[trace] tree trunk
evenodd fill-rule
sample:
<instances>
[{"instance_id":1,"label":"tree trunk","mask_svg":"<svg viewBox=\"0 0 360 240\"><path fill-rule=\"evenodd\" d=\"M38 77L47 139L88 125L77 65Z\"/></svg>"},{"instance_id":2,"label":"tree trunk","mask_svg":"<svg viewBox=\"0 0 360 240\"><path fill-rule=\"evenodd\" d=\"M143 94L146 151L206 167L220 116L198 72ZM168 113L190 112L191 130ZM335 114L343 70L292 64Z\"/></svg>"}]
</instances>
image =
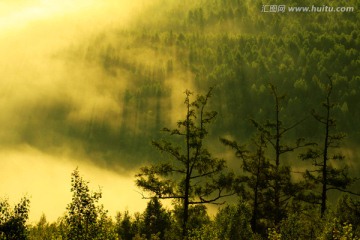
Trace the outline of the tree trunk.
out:
<instances>
[{"instance_id":1,"label":"tree trunk","mask_svg":"<svg viewBox=\"0 0 360 240\"><path fill-rule=\"evenodd\" d=\"M258 199L258 183L256 183L256 185L254 193L254 199L253 208L253 212L251 220L251 228L253 232L257 232L257 227L258 211L258 206L259 208Z\"/></svg>"},{"instance_id":2,"label":"tree trunk","mask_svg":"<svg viewBox=\"0 0 360 240\"><path fill-rule=\"evenodd\" d=\"M329 140L330 120L330 101L329 96L328 94L327 100L326 111L327 109L326 122L325 136L324 147L323 157L322 176L322 185L321 204L321 217L325 217L324 216L326 210L327 192L327 168L328 152Z\"/></svg>"},{"instance_id":3,"label":"tree trunk","mask_svg":"<svg viewBox=\"0 0 360 240\"><path fill-rule=\"evenodd\" d=\"M275 225L279 224L281 220L280 207L280 195L281 187L279 181L279 177L280 157L280 130L279 111L279 102L278 97L275 91L274 90L275 95L276 105L276 140L275 149L276 153L275 170L275 185L274 194L275 214Z\"/></svg>"},{"instance_id":4,"label":"tree trunk","mask_svg":"<svg viewBox=\"0 0 360 240\"><path fill-rule=\"evenodd\" d=\"M183 220L182 233L183 239L187 239L187 228L189 205L189 200L190 180L190 130L190 104L188 101L188 97L187 99L187 117L186 122L187 120L186 127L186 138L187 158L186 169L185 188L184 193Z\"/></svg>"},{"instance_id":5,"label":"tree trunk","mask_svg":"<svg viewBox=\"0 0 360 240\"><path fill-rule=\"evenodd\" d=\"M186 178L185 189L184 204L183 209L184 207L183 218L182 233L183 239L186 239L187 237L187 227L189 208L189 182L190 178L188 177Z\"/></svg>"}]
</instances>

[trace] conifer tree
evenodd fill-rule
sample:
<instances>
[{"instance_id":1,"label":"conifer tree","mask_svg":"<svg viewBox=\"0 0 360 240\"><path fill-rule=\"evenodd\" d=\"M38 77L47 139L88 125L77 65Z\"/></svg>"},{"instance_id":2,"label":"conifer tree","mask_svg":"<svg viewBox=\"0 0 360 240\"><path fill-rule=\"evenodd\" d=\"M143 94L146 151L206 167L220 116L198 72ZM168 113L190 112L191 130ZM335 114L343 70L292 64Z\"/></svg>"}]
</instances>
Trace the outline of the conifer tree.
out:
<instances>
[{"instance_id":1,"label":"conifer tree","mask_svg":"<svg viewBox=\"0 0 360 240\"><path fill-rule=\"evenodd\" d=\"M259 220L263 215L265 196L266 190L268 189L269 185L270 164L269 161L265 155L265 151L267 147L265 139L263 134L259 134L252 142L255 147L249 146L247 147L239 145L236 141L232 141L222 138L220 139L222 143L234 149L236 156L242 160L242 167L244 174L238 177L237 183L241 185L245 183L246 187L244 188L240 186L238 189L243 196L241 197L251 202L252 212L250 221L251 227L253 232L259 233L260 231L258 224Z\"/></svg>"},{"instance_id":2,"label":"conifer tree","mask_svg":"<svg viewBox=\"0 0 360 240\"><path fill-rule=\"evenodd\" d=\"M158 236L160 240L164 240L165 238L165 234L166 230L170 229L170 215L162 206L161 202L155 197L156 198L153 198L148 202L147 207L143 215L143 227L142 231L148 239L151 239L152 235L156 235Z\"/></svg>"},{"instance_id":3,"label":"conifer tree","mask_svg":"<svg viewBox=\"0 0 360 240\"><path fill-rule=\"evenodd\" d=\"M280 95L275 85L269 84L270 89L275 102L274 107L274 121L268 121L265 123L260 123L252 119L251 121L257 129L263 136L271 152L268 180L269 187L266 194L267 196L267 210L275 225L278 225L282 219L286 216L286 207L291 199L301 192L302 188L300 184L296 184L292 181L291 168L289 165L285 165L282 160L284 154L291 152L299 148L311 145L310 143L305 143L304 138L298 138L295 144L290 145L284 143L284 138L289 131L295 128L305 120L305 119L300 120L291 125L286 126L282 121L282 117L281 113L283 109L283 102L285 99L285 95Z\"/></svg>"},{"instance_id":4,"label":"conifer tree","mask_svg":"<svg viewBox=\"0 0 360 240\"><path fill-rule=\"evenodd\" d=\"M131 217L128 211L127 210L123 212L125 213L118 213L116 217L116 231L121 240L131 240L138 234L138 230L136 225L132 218Z\"/></svg>"},{"instance_id":5,"label":"conifer tree","mask_svg":"<svg viewBox=\"0 0 360 240\"><path fill-rule=\"evenodd\" d=\"M300 157L304 160L311 160L314 168L305 172L305 179L321 188L317 193L309 195L309 201L311 197L311 202L321 205L321 217L323 217L327 208L328 191L332 190L336 190L349 193L356 194L347 188L353 183L354 183L355 179L349 176L348 167L344 162L345 156L339 151L336 150L340 148L341 141L345 138L345 134L337 131L336 128L337 124L334 116L334 112L336 105L332 98L334 89L332 77L329 77L329 82L326 84L319 83L319 85L325 93L325 100L322 104L324 111L322 114L312 109L312 115L317 122L320 123L323 128L323 138L320 143L315 147L308 149L306 153L300 154Z\"/></svg>"},{"instance_id":6,"label":"conifer tree","mask_svg":"<svg viewBox=\"0 0 360 240\"><path fill-rule=\"evenodd\" d=\"M136 177L136 184L146 192L150 192L152 197L156 197L160 199L174 199L180 201L183 209L182 222L182 231L183 239L186 239L187 233L187 227L189 216L189 205L212 203L219 204L219 200L224 197L231 195L232 174L224 174L226 165L224 160L213 157L205 146L205 139L208 133L207 127L218 114L214 111L206 111L206 107L211 96L212 92L212 87L205 96L199 94L192 103L190 99L192 93L187 90L185 101L186 112L185 119L177 122L177 127L173 129L164 128L163 131L175 138L173 142L168 140L154 141L152 142L155 147L162 152L166 153L171 158L166 161L142 167ZM176 140L183 140L183 145L176 144ZM150 197L144 196L146 199Z\"/></svg>"}]
</instances>

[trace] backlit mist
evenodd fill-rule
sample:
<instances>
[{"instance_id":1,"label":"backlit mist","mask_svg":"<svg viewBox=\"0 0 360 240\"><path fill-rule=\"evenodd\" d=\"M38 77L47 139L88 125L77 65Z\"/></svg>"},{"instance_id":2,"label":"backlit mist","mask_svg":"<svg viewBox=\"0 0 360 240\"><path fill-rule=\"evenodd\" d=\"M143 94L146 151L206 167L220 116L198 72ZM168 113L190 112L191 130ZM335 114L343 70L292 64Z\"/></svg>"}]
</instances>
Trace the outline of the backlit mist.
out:
<instances>
[{"instance_id":1,"label":"backlit mist","mask_svg":"<svg viewBox=\"0 0 360 240\"><path fill-rule=\"evenodd\" d=\"M24 195L30 199L30 223L37 222L43 213L51 223L62 217L71 198L71 173L76 167L94 192L100 188L103 194L100 202L113 218L118 211L143 212L147 203L141 190L135 184L135 177L141 166L171 159L171 154L161 153L151 145L152 140L166 139L185 150L185 140L175 134L166 135L161 129L175 127L185 116L184 93L186 89L193 91L191 101L214 86L207 108L218 113L206 129L209 133L204 145L214 157L224 159L230 171L246 175L242 163L233 150L218 140L224 138L255 149L253 139L260 129L255 121L271 127L275 114L274 93L269 86L275 86L281 98L279 123L285 130L280 134L282 146L286 153L281 158L281 164L289 167L289 180L302 181L304 172L317 166L298 157L314 142L323 144L324 128L312 113L325 114L321 103L325 101L324 83L332 76L334 80L334 90L331 101L334 105L331 114L338 124L335 130L348 135L333 152L343 152L345 161L336 166L347 163L350 175L358 177L360 170L358 144L360 140L359 115L360 84L358 12L346 13L263 13L259 1L244 0L213 1L171 0L2 0L0 5L0 197L16 204ZM263 155L272 160L276 159L272 146L269 142ZM342 194L330 193L329 198L333 203ZM345 3L355 7L356 0L349 0ZM359 191L358 184L349 189ZM310 144L298 145L303 139ZM264 191L271 189L271 184Z\"/></svg>"},{"instance_id":2,"label":"backlit mist","mask_svg":"<svg viewBox=\"0 0 360 240\"><path fill-rule=\"evenodd\" d=\"M104 1L100 0L54 1L19 1L8 0L0 2L0 110L0 156L1 160L0 177L0 188L1 196L15 202L23 195L29 196L31 201L30 221L36 221L43 212L50 220L54 220L62 214L71 198L70 191L70 174L78 165L85 178L90 181L95 191L99 185L103 190L103 202L113 214L121 208L127 208L131 211L141 210L145 206L133 183L133 173L121 174L102 168L90 161L81 143L71 138L71 131L67 126L87 122L94 116L94 111L103 111L100 115L106 117L106 113L117 115L122 108L115 101L112 94L122 94L123 87L126 83L126 77L112 86L103 82L110 77L95 67L83 63L81 58L69 60L64 52L72 46L81 45L102 32L117 26L123 26L132 14L136 13L145 4L134 1Z\"/></svg>"}]
</instances>

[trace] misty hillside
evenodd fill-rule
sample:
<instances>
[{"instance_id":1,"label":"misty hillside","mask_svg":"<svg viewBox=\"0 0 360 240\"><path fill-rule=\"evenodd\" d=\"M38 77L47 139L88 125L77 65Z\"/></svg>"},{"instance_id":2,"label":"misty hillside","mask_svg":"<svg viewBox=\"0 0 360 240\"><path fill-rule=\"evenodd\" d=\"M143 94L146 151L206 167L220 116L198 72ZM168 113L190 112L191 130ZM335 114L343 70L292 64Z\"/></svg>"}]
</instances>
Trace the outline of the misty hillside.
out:
<instances>
[{"instance_id":1,"label":"misty hillside","mask_svg":"<svg viewBox=\"0 0 360 240\"><path fill-rule=\"evenodd\" d=\"M346 236L360 236L359 200L360 152L360 57L360 2L355 0L270 1L256 0L82 0L75 1L5 0L0 3L0 127L0 239L38 239L40 235L56 239L204 239L293 239L338 238ZM96 192L91 191L94 187L90 182L100 186ZM21 199L13 209L10 202ZM327 11L328 7L342 11ZM24 238L14 236L16 231ZM318 10L305 12L305 8ZM100 200L104 196L104 206Z\"/></svg>"},{"instance_id":2,"label":"misty hillside","mask_svg":"<svg viewBox=\"0 0 360 240\"><path fill-rule=\"evenodd\" d=\"M273 102L268 86L269 82L278 87L280 93L286 94L286 105L282 112L285 126L305 117L305 122L292 131L288 138L303 137L310 141L321 139L322 129L310 115L312 109L320 110L324 95L318 86L319 81L326 81L331 75L335 82L335 92L332 99L336 102L335 114L338 124L338 130L348 134L345 147L355 163L359 153L354 147L360 140L360 130L357 122L360 116L358 105L360 85L358 12L328 13L273 13L261 12L263 2L228 0L196 1L155 1L135 7L130 18L126 24L113 23L94 30L90 36L71 40L59 48L50 50L46 76L40 76L36 69L29 74L25 72L16 77L28 80L12 97L15 103L25 100L28 92L32 92L37 97L24 101L26 107L15 104L13 113L4 115L4 122L11 122L10 128L4 129L2 142L3 146L24 143L43 151L61 154L65 151L89 159L103 167L131 169L159 157L149 142L163 136L160 129L173 126L184 117L184 93L186 89L202 94L215 85L214 95L211 100L211 108L219 113L211 129L211 145L219 156L224 155L224 148L218 140L221 136L229 136L244 143L248 142L256 131L249 120L266 121L273 116ZM335 6L351 6L358 7L359 3L354 0L337 2ZM52 83L38 83L33 86L28 83L43 78ZM37 60L39 52L30 53L28 58ZM299 6L294 0L286 6ZM4 91L12 87L5 85ZM50 90L45 90L47 86L51 86Z\"/></svg>"},{"instance_id":3,"label":"misty hillside","mask_svg":"<svg viewBox=\"0 0 360 240\"><path fill-rule=\"evenodd\" d=\"M214 1L160 1L149 6L133 19L129 27L121 28L114 26L112 30L93 36L92 40L74 46L64 55L70 60L83 55L82 60L91 68L101 68L108 77L101 84L113 101L114 109L106 112L95 105L90 120L67 126L74 139L79 139L90 152L94 152L101 159L114 162L132 158L139 164L145 159L151 159L154 153L149 143L151 139L155 139L161 136L160 129L173 124L181 118L183 92L188 89L198 92L204 92L211 86L217 86L211 104L219 114L211 132L215 143L217 138L225 134L246 142L255 131L248 119L253 118L262 121L271 118L273 109L272 97L267 87L268 82L276 85L281 93L286 93L286 108L283 112L285 120L291 123L298 119L309 118L291 134L295 137L304 137L315 141L321 133L320 127L309 117L312 109L321 109L323 96L316 82L325 80L332 75L336 83L334 99L337 103L336 114L339 130L348 134L347 142L351 147L360 141L360 130L357 122L360 116L358 105L360 98L359 25L358 13L261 13L261 1L212 0ZM343 1L336 4L340 6L358 6L357 1ZM106 89L116 83L120 88ZM62 114L66 115L66 109L59 110ZM296 1L286 4L297 6ZM123 78L127 79L125 84Z\"/></svg>"}]
</instances>

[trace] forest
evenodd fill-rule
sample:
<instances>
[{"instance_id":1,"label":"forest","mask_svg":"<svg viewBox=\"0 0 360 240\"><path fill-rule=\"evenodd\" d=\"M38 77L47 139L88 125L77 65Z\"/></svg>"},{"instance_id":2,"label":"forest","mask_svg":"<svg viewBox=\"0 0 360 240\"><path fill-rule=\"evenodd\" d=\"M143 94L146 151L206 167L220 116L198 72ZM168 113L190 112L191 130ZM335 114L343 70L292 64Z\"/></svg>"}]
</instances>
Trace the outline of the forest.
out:
<instances>
[{"instance_id":1,"label":"forest","mask_svg":"<svg viewBox=\"0 0 360 240\"><path fill-rule=\"evenodd\" d=\"M0 197L0 240L39 239L120 239L124 240L141 239L205 239L247 239L360 239L360 164L359 159L360 127L358 123L360 116L360 35L359 1L353 0L330 1L304 0L301 5L353 6L355 12L319 13L261 13L262 6L269 3L259 0L167 0L157 0L138 11L126 27L112 26L111 30L95 34L91 39L71 45L54 56L75 65L80 63L101 70L108 78L101 80L98 87L121 85L123 89L104 89L114 102L117 109L107 111L94 107L90 120L65 121L71 110L65 101L59 101L46 120L54 132L66 133L87 152L90 160L102 167L115 169L119 165L137 173L133 177L140 198L148 204L143 212L132 213L120 206L116 216L111 216L101 202L102 190L91 190L79 167L71 173L69 185L72 196L63 214L54 222L49 222L44 214L36 224L27 222L32 201L26 195L14 207L9 199ZM39 147L46 145L47 138L38 138L25 129L28 144ZM299 6L298 1L287 1L285 6ZM125 76L129 80L122 86L121 80ZM284 4L275 0L271 4Z\"/></svg>"}]
</instances>

